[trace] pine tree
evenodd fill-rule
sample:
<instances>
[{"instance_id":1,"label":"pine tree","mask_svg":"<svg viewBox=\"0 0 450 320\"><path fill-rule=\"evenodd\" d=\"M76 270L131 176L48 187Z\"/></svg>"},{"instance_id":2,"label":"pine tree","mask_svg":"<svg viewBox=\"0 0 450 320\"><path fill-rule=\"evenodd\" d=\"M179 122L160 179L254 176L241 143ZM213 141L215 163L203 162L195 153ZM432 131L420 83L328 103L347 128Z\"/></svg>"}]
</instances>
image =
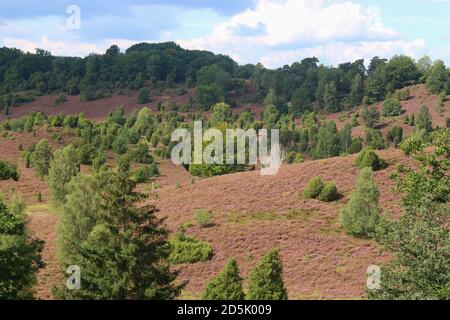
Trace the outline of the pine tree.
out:
<instances>
[{"instance_id":1,"label":"pine tree","mask_svg":"<svg viewBox=\"0 0 450 320\"><path fill-rule=\"evenodd\" d=\"M77 153L75 149L70 145L62 149L57 150L51 163L48 176L48 182L52 195L52 199L55 204L60 204L65 201L65 197L67 193L66 186L70 181L80 170L80 166L77 159Z\"/></svg>"},{"instance_id":2,"label":"pine tree","mask_svg":"<svg viewBox=\"0 0 450 320\"><path fill-rule=\"evenodd\" d=\"M374 128L378 123L380 118L380 114L377 109L375 105L370 106L370 107L365 105L364 107L361 115L365 125L368 128Z\"/></svg>"},{"instance_id":3,"label":"pine tree","mask_svg":"<svg viewBox=\"0 0 450 320\"><path fill-rule=\"evenodd\" d=\"M227 264L223 270L213 279L208 283L202 297L203 300L244 300L245 297L242 284L243 284L243 280L240 276L237 264L235 260L231 259Z\"/></svg>"},{"instance_id":4,"label":"pine tree","mask_svg":"<svg viewBox=\"0 0 450 320\"><path fill-rule=\"evenodd\" d=\"M340 219L342 226L346 229L349 234L360 237L367 237L373 232L380 219L379 199L380 195L378 188L373 178L373 171L369 168L363 168L357 179L355 189L351 196L350 200L340 213Z\"/></svg>"},{"instance_id":5,"label":"pine tree","mask_svg":"<svg viewBox=\"0 0 450 320\"><path fill-rule=\"evenodd\" d=\"M62 241L64 253L63 257L66 264L78 265L81 269L82 280L81 289L70 291L63 289L56 290L57 296L61 298L90 299L116 299L121 300L128 299L137 300L152 299L161 300L174 299L179 293L183 286L174 284L177 274L169 270L168 258L170 253L167 243L168 231L163 225L163 220L156 218L157 209L153 205L142 206L145 196L134 191L136 183L133 179L129 166L120 166L116 173L108 169L100 172L89 188L78 185L76 189L90 200L92 204L88 205L74 199L75 194L69 193L62 221L63 232L60 236L71 246L64 248L64 241ZM73 223L78 219L85 219L84 228L79 226L75 229L66 223ZM64 234L64 230L72 230L79 239L75 244L72 238ZM83 217L83 212L88 217Z\"/></svg>"},{"instance_id":6,"label":"pine tree","mask_svg":"<svg viewBox=\"0 0 450 320\"><path fill-rule=\"evenodd\" d=\"M284 285L282 277L282 264L278 249L273 249L266 254L251 272L249 279L249 289L247 297L250 300L287 300L288 298L287 291Z\"/></svg>"}]
</instances>

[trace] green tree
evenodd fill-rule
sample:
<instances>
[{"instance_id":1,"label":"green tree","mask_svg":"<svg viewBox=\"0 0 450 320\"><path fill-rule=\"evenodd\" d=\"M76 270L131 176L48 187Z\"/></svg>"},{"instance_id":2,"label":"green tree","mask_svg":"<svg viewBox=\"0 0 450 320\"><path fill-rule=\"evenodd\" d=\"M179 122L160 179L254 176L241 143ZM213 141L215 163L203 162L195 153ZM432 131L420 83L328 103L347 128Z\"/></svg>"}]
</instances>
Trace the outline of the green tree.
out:
<instances>
[{"instance_id":1,"label":"green tree","mask_svg":"<svg viewBox=\"0 0 450 320\"><path fill-rule=\"evenodd\" d=\"M48 177L48 182L50 190L51 190L52 198L55 204L60 204L64 203L67 192L66 186L74 176L76 176L80 170L80 166L78 162L76 150L70 145L55 152L54 157L51 162Z\"/></svg>"},{"instance_id":2,"label":"green tree","mask_svg":"<svg viewBox=\"0 0 450 320\"><path fill-rule=\"evenodd\" d=\"M8 180L11 179L15 181L19 181L20 175L17 166L16 166L5 161L0 160L0 181Z\"/></svg>"},{"instance_id":3,"label":"green tree","mask_svg":"<svg viewBox=\"0 0 450 320\"><path fill-rule=\"evenodd\" d=\"M420 109L420 110L415 122L416 128L419 130L427 130L425 131L430 132L433 130L432 125L432 120L431 115L427 106L423 105Z\"/></svg>"},{"instance_id":4,"label":"green tree","mask_svg":"<svg viewBox=\"0 0 450 320\"><path fill-rule=\"evenodd\" d=\"M328 121L322 125L319 129L317 137L317 143L316 147L313 152L313 159L321 159L333 157L339 155L341 147L340 144L340 139L336 125L334 121Z\"/></svg>"},{"instance_id":5,"label":"green tree","mask_svg":"<svg viewBox=\"0 0 450 320\"><path fill-rule=\"evenodd\" d=\"M355 189L352 194L348 203L340 212L340 222L349 234L359 237L366 237L371 235L374 231L380 219L379 199L380 195L378 188L373 178L373 171L369 168L364 168L361 171L357 179Z\"/></svg>"},{"instance_id":6,"label":"green tree","mask_svg":"<svg viewBox=\"0 0 450 320\"><path fill-rule=\"evenodd\" d=\"M145 104L150 102L151 101L150 94L149 90L145 88L141 88L139 92L138 99L139 104Z\"/></svg>"},{"instance_id":7,"label":"green tree","mask_svg":"<svg viewBox=\"0 0 450 320\"><path fill-rule=\"evenodd\" d=\"M378 123L380 118L380 114L375 105L370 106L365 105L362 112L361 116L364 122L364 125L368 128L374 128Z\"/></svg>"},{"instance_id":8,"label":"green tree","mask_svg":"<svg viewBox=\"0 0 450 320\"><path fill-rule=\"evenodd\" d=\"M240 276L236 260L231 259L227 264L223 270L213 279L208 283L202 297L203 300L221 300L223 301L228 300L235 301L244 300L245 297L243 289L243 280Z\"/></svg>"},{"instance_id":9,"label":"green tree","mask_svg":"<svg viewBox=\"0 0 450 320\"><path fill-rule=\"evenodd\" d=\"M33 287L36 283L36 272L45 266L40 255L43 249L43 242L33 238L29 235L26 229L26 219L24 215L24 205L8 208L4 203L3 199L0 196L0 300L8 300L29 299L33 299Z\"/></svg>"},{"instance_id":10,"label":"green tree","mask_svg":"<svg viewBox=\"0 0 450 320\"><path fill-rule=\"evenodd\" d=\"M425 300L450 298L444 294L448 289L450 274L450 260L448 254L450 250L450 208L448 204L450 197L450 177L448 173L450 169L450 130L448 129L436 134L432 146L432 150L422 143L411 144L407 154L411 156L413 161L410 166L402 165L394 177L396 181L396 190L403 195L402 201L403 213L398 220L385 217L377 228L375 235L375 239L380 246L392 253L393 259L382 267L382 285L380 290L369 290L368 295L370 299L416 299Z\"/></svg>"},{"instance_id":11,"label":"green tree","mask_svg":"<svg viewBox=\"0 0 450 320\"><path fill-rule=\"evenodd\" d=\"M393 117L401 115L402 109L402 107L399 100L395 98L390 98L385 101L382 111L384 117Z\"/></svg>"},{"instance_id":12,"label":"green tree","mask_svg":"<svg viewBox=\"0 0 450 320\"><path fill-rule=\"evenodd\" d=\"M337 112L339 108L339 101L337 96L338 92L337 93L336 83L333 81L325 85L325 87L323 95L323 102L325 107L325 111L329 113Z\"/></svg>"},{"instance_id":13,"label":"green tree","mask_svg":"<svg viewBox=\"0 0 450 320\"><path fill-rule=\"evenodd\" d=\"M163 220L156 217L157 209L151 205L141 206L147 196L134 191L137 185L133 178L129 166L120 166L116 172L107 169L102 171L95 178L92 188L85 187L84 193L91 193L87 197L94 200L93 206L88 207L84 204L70 208L71 216L76 219L86 219L81 215L87 209L88 219L84 229L77 225L79 240L75 247L63 248L66 253L64 262L80 266L83 277L83 283L81 289L72 291L61 289L57 291L58 297L72 299L110 299L119 300L132 299L137 300L152 299L161 300L174 299L179 293L183 286L174 284L177 274L169 270L168 259L170 252L167 240L169 231L163 226ZM69 244L73 244L73 240L64 235L64 230L62 235L64 239L69 239ZM67 226L63 220L62 231ZM67 207L72 193L68 197ZM69 214L65 209L63 215Z\"/></svg>"},{"instance_id":14,"label":"green tree","mask_svg":"<svg viewBox=\"0 0 450 320\"><path fill-rule=\"evenodd\" d=\"M360 73L359 73L352 79L351 90L349 96L349 101L351 105L351 106L355 107L360 105L364 96L364 80Z\"/></svg>"},{"instance_id":15,"label":"green tree","mask_svg":"<svg viewBox=\"0 0 450 320\"><path fill-rule=\"evenodd\" d=\"M288 298L287 291L284 285L282 276L283 270L282 263L278 249L273 249L266 254L251 272L249 278L249 287L247 297L250 300L287 300Z\"/></svg>"},{"instance_id":16,"label":"green tree","mask_svg":"<svg viewBox=\"0 0 450 320\"><path fill-rule=\"evenodd\" d=\"M47 139L41 139L36 145L35 149L31 155L31 164L36 174L41 177L47 176L49 171L50 165L52 158L52 153L51 148Z\"/></svg>"},{"instance_id":17,"label":"green tree","mask_svg":"<svg viewBox=\"0 0 450 320\"><path fill-rule=\"evenodd\" d=\"M438 94L443 91L447 91L448 87L447 89L449 79L449 75L445 65L442 60L436 60L433 64L428 74L426 81L426 85L429 91L434 94Z\"/></svg>"}]
</instances>

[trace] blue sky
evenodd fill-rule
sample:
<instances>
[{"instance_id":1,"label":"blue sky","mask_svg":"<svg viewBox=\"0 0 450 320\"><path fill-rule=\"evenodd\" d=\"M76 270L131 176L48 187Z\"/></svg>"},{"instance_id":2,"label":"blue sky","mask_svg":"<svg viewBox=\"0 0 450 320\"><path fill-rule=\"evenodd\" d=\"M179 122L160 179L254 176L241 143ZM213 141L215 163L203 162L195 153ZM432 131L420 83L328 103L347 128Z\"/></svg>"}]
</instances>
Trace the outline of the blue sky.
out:
<instances>
[{"instance_id":1,"label":"blue sky","mask_svg":"<svg viewBox=\"0 0 450 320\"><path fill-rule=\"evenodd\" d=\"M396 54L407 54L417 58L425 54L450 62L450 0L335 0L149 0L124 0L120 1L92 0L0 0L0 46L16 47L26 51L33 51L36 47L46 49L57 55L72 55L83 56L93 52L104 52L111 44L118 44L123 50L134 43L143 41L154 42L173 40L187 48L208 50L229 55L240 63L254 63L261 62L268 67L279 67L302 59L308 56L317 56L324 64L335 64L362 58L367 60L376 54L388 58ZM67 21L73 18L66 10L71 5L78 5L81 15L81 29L68 28Z\"/></svg>"}]
</instances>

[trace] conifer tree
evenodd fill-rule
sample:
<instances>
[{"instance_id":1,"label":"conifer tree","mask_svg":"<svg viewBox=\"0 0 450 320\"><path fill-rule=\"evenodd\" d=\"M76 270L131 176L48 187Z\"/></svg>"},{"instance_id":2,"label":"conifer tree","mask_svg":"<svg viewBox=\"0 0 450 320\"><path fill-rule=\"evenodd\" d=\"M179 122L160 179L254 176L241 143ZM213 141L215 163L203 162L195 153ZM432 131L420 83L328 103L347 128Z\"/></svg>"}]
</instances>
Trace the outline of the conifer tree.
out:
<instances>
[{"instance_id":1,"label":"conifer tree","mask_svg":"<svg viewBox=\"0 0 450 320\"><path fill-rule=\"evenodd\" d=\"M52 159L52 155L51 148L47 139L41 139L36 145L35 149L31 155L31 164L36 174L41 177L47 176L49 171L51 159Z\"/></svg>"},{"instance_id":2,"label":"conifer tree","mask_svg":"<svg viewBox=\"0 0 450 320\"><path fill-rule=\"evenodd\" d=\"M273 249L266 254L251 272L249 280L249 289L247 297L250 300L287 300L288 298L287 291L284 285L282 277L282 264L278 249Z\"/></svg>"},{"instance_id":3,"label":"conifer tree","mask_svg":"<svg viewBox=\"0 0 450 320\"><path fill-rule=\"evenodd\" d=\"M366 167L360 173L357 180L355 189L351 196L350 200L340 213L340 219L342 226L346 229L349 234L360 237L367 237L373 232L380 219L379 199L380 195L378 188L373 178L373 173L371 169Z\"/></svg>"},{"instance_id":4,"label":"conifer tree","mask_svg":"<svg viewBox=\"0 0 450 320\"><path fill-rule=\"evenodd\" d=\"M223 270L214 278L209 282L203 294L203 300L244 300L243 281L239 274L238 266L235 259L231 259L227 264Z\"/></svg>"},{"instance_id":5,"label":"conifer tree","mask_svg":"<svg viewBox=\"0 0 450 320\"><path fill-rule=\"evenodd\" d=\"M80 167L78 163L76 150L70 145L62 149L57 150L55 153L49 169L48 182L52 195L52 199L56 204L60 204L65 201L65 197L67 193L66 186L75 175L80 171Z\"/></svg>"},{"instance_id":6,"label":"conifer tree","mask_svg":"<svg viewBox=\"0 0 450 320\"><path fill-rule=\"evenodd\" d=\"M73 199L73 194L69 193L66 207L78 203L79 207L70 206L70 211L64 210L63 215L71 215L62 219L63 227L61 236L70 246L64 249L64 240L63 244L65 268L69 265L78 265L81 270L82 281L80 290L66 290L62 288L56 291L57 297L69 299L92 299L145 300L150 299L163 300L174 299L180 292L183 285L174 284L177 274L169 270L168 258L170 253L170 249L167 242L168 231L163 224L163 220L156 217L157 209L151 205L141 206L146 197L142 194L135 192L136 183L133 179L129 166L123 165L115 172L108 169L102 170L91 184L90 188L83 189L80 185L76 188L80 194L90 193L92 196L85 195L92 203L88 206ZM79 226L71 231L80 239L77 243L73 242L72 238L65 235L67 224L81 218L86 214L84 228Z\"/></svg>"}]
</instances>

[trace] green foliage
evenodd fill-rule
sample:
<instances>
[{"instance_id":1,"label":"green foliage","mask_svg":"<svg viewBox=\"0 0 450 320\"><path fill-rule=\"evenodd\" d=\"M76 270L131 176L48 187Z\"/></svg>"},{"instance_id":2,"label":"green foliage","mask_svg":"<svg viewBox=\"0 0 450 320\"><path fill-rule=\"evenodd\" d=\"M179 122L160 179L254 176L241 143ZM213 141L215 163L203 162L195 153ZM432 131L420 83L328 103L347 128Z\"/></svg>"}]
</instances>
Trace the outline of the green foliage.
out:
<instances>
[{"instance_id":1,"label":"green foliage","mask_svg":"<svg viewBox=\"0 0 450 320\"><path fill-rule=\"evenodd\" d=\"M397 183L395 188L402 196L403 213L399 219L384 218L376 230L375 237L377 243L392 254L393 258L381 268L382 274L382 284L381 289L368 291L369 298L386 300L395 299L403 300L407 299L420 300L449 299L448 293L450 262L448 255L450 251L450 208L448 204L450 197L450 178L448 174L450 167L450 130L446 129L435 134L431 149L426 149L424 144L415 144L408 149L413 161L412 165L403 165L394 177Z\"/></svg>"},{"instance_id":2,"label":"green foliage","mask_svg":"<svg viewBox=\"0 0 450 320\"><path fill-rule=\"evenodd\" d=\"M319 196L325 185L321 177L315 177L311 179L303 192L303 197L307 199L315 199Z\"/></svg>"},{"instance_id":3,"label":"green foliage","mask_svg":"<svg viewBox=\"0 0 450 320\"><path fill-rule=\"evenodd\" d=\"M400 89L395 91L394 95L395 99L398 99L400 101L405 101L409 99L411 94L409 89L407 88L403 88L405 89Z\"/></svg>"},{"instance_id":4,"label":"green foliage","mask_svg":"<svg viewBox=\"0 0 450 320\"><path fill-rule=\"evenodd\" d=\"M9 209L5 204L0 196L0 300L8 300L33 299L33 287L36 283L36 272L45 266L41 258L41 253L43 249L43 242L29 236L26 230L26 220L24 214L24 206L21 204L17 205L13 205Z\"/></svg>"},{"instance_id":5,"label":"green foliage","mask_svg":"<svg viewBox=\"0 0 450 320\"><path fill-rule=\"evenodd\" d=\"M395 145L396 147L402 142L403 138L403 128L396 126L389 128L387 135L387 140Z\"/></svg>"},{"instance_id":6,"label":"green foliage","mask_svg":"<svg viewBox=\"0 0 450 320\"><path fill-rule=\"evenodd\" d=\"M382 113L384 117L393 117L401 115L402 111L402 107L399 100L395 98L390 98L385 101L385 102L383 106Z\"/></svg>"},{"instance_id":7,"label":"green foliage","mask_svg":"<svg viewBox=\"0 0 450 320\"><path fill-rule=\"evenodd\" d=\"M382 150L386 148L386 147L381 130L375 129L366 129L365 132L366 139L365 144L369 147L379 150Z\"/></svg>"},{"instance_id":8,"label":"green foliage","mask_svg":"<svg viewBox=\"0 0 450 320\"><path fill-rule=\"evenodd\" d=\"M159 171L157 166L154 162L153 164L140 167L135 170L134 173L133 177L137 183L144 183L148 182L151 178L159 175Z\"/></svg>"},{"instance_id":9,"label":"green foliage","mask_svg":"<svg viewBox=\"0 0 450 320\"><path fill-rule=\"evenodd\" d=\"M320 201L327 202L332 202L337 200L341 197L340 196L336 187L333 183L329 182L327 182L322 189L318 197L316 198Z\"/></svg>"},{"instance_id":10,"label":"green foliage","mask_svg":"<svg viewBox=\"0 0 450 320\"><path fill-rule=\"evenodd\" d=\"M430 132L433 130L432 125L432 119L427 106L423 105L420 109L419 113L415 122L416 128L419 130L427 130L425 131Z\"/></svg>"},{"instance_id":11,"label":"green foliage","mask_svg":"<svg viewBox=\"0 0 450 320\"><path fill-rule=\"evenodd\" d=\"M70 145L62 149L57 150L54 155L54 157L51 162L48 177L48 184L51 191L52 199L56 204L60 204L64 203L67 192L66 186L74 176L75 176L79 173L80 169L76 151L71 145Z\"/></svg>"},{"instance_id":12,"label":"green foliage","mask_svg":"<svg viewBox=\"0 0 450 320\"><path fill-rule=\"evenodd\" d=\"M211 212L206 210L197 210L194 214L194 219L196 222L199 227L204 228L211 226L213 221L213 216Z\"/></svg>"},{"instance_id":13,"label":"green foliage","mask_svg":"<svg viewBox=\"0 0 450 320\"><path fill-rule=\"evenodd\" d=\"M353 138L351 144L347 150L348 153L351 154L355 154L360 152L363 148L363 144L361 139L357 137Z\"/></svg>"},{"instance_id":14,"label":"green foliage","mask_svg":"<svg viewBox=\"0 0 450 320\"><path fill-rule=\"evenodd\" d=\"M179 264L194 263L202 261L206 261L210 259L213 255L213 251L210 245L206 242L198 240L195 238L186 236L183 231L179 231L169 242L172 248L170 255L169 260L172 264Z\"/></svg>"},{"instance_id":15,"label":"green foliage","mask_svg":"<svg viewBox=\"0 0 450 320\"><path fill-rule=\"evenodd\" d=\"M364 148L358 156L355 162L356 167L360 169L366 168L370 168L371 170L376 171L384 169L387 167L387 163L377 155L375 151L371 148Z\"/></svg>"},{"instance_id":16,"label":"green foliage","mask_svg":"<svg viewBox=\"0 0 450 320\"><path fill-rule=\"evenodd\" d=\"M286 158L286 162L290 164L296 164L303 163L304 161L302 154L298 152L294 151L291 151L287 153Z\"/></svg>"},{"instance_id":17,"label":"green foliage","mask_svg":"<svg viewBox=\"0 0 450 320\"><path fill-rule=\"evenodd\" d=\"M328 121L320 127L318 132L317 139L317 143L316 147L313 152L313 159L322 159L337 156L340 154L340 141L337 128L335 122L331 121Z\"/></svg>"},{"instance_id":18,"label":"green foliage","mask_svg":"<svg viewBox=\"0 0 450 320\"><path fill-rule=\"evenodd\" d=\"M426 81L426 85L429 91L434 94L438 94L445 90L446 91L448 90L448 86L449 76L448 72L444 63L442 60L436 60L433 64L428 74Z\"/></svg>"},{"instance_id":19,"label":"green foliage","mask_svg":"<svg viewBox=\"0 0 450 320\"><path fill-rule=\"evenodd\" d=\"M5 161L0 160L0 181L12 179L12 180L17 181L19 180L20 176L17 166L16 166Z\"/></svg>"},{"instance_id":20,"label":"green foliage","mask_svg":"<svg viewBox=\"0 0 450 320\"><path fill-rule=\"evenodd\" d=\"M373 178L373 171L369 168L364 168L361 171L357 179L355 189L352 194L348 203L340 212L340 222L349 234L359 237L365 237L369 236L374 232L376 227L380 220L380 215L379 200L380 194L377 186Z\"/></svg>"},{"instance_id":21,"label":"green foliage","mask_svg":"<svg viewBox=\"0 0 450 320\"><path fill-rule=\"evenodd\" d=\"M364 122L364 125L368 128L374 128L378 123L380 118L380 114L377 109L375 105L371 105L373 106L364 106L362 111L361 116Z\"/></svg>"},{"instance_id":22,"label":"green foliage","mask_svg":"<svg viewBox=\"0 0 450 320\"><path fill-rule=\"evenodd\" d=\"M208 283L202 296L202 300L210 300L227 301L225 300L235 301L244 300L245 296L243 289L243 280L240 276L237 264L235 260L231 259L220 273Z\"/></svg>"},{"instance_id":23,"label":"green foliage","mask_svg":"<svg viewBox=\"0 0 450 320\"><path fill-rule=\"evenodd\" d=\"M196 102L201 110L208 110L214 105L220 102L224 97L224 95L220 87L215 84L208 85L198 85L196 93Z\"/></svg>"},{"instance_id":24,"label":"green foliage","mask_svg":"<svg viewBox=\"0 0 450 320\"><path fill-rule=\"evenodd\" d=\"M31 159L30 157L31 165L38 176L43 177L47 176L49 171L50 165L53 155L48 140L42 138L36 145L35 150L31 154Z\"/></svg>"},{"instance_id":25,"label":"green foliage","mask_svg":"<svg viewBox=\"0 0 450 320\"><path fill-rule=\"evenodd\" d=\"M150 102L151 101L150 94L149 90L145 88L141 88L139 92L138 99L139 104L145 104Z\"/></svg>"},{"instance_id":26,"label":"green foliage","mask_svg":"<svg viewBox=\"0 0 450 320\"><path fill-rule=\"evenodd\" d=\"M136 148L131 151L131 156L132 160L138 163L143 164L150 164L154 163L154 158L150 155L149 151L149 147L147 143L143 142L140 142L136 147Z\"/></svg>"},{"instance_id":27,"label":"green foliage","mask_svg":"<svg viewBox=\"0 0 450 320\"><path fill-rule=\"evenodd\" d=\"M440 115L443 113L444 103L446 99L447 95L446 92L442 91L438 96L435 103L435 111Z\"/></svg>"},{"instance_id":28,"label":"green foliage","mask_svg":"<svg viewBox=\"0 0 450 320\"><path fill-rule=\"evenodd\" d=\"M55 291L57 298L97 300L95 299L122 300L128 299L135 300L150 299L162 300L173 299L179 294L182 287L173 284L177 274L170 271L168 261L170 250L167 240L168 232L160 219L156 217L157 208L150 205L142 205L146 197L142 194L135 192L136 183L132 178L132 174L127 166L120 166L117 171L103 170L94 177L78 176L69 183L67 199L61 218L59 234L60 255L63 270L69 265L79 265L83 273L81 290L68 290L63 286Z\"/></svg>"},{"instance_id":29,"label":"green foliage","mask_svg":"<svg viewBox=\"0 0 450 320\"><path fill-rule=\"evenodd\" d=\"M55 107L58 107L64 104L67 100L65 95L63 94L62 94L58 96L53 103L54 108Z\"/></svg>"},{"instance_id":30,"label":"green foliage","mask_svg":"<svg viewBox=\"0 0 450 320\"><path fill-rule=\"evenodd\" d=\"M282 261L281 261L278 249L273 249L266 254L250 273L249 280L249 285L247 299L252 300L287 300L288 298L287 291L284 285L282 276L283 272Z\"/></svg>"},{"instance_id":31,"label":"green foliage","mask_svg":"<svg viewBox=\"0 0 450 320\"><path fill-rule=\"evenodd\" d=\"M120 155L123 155L127 153L128 149L128 142L127 138L123 135L119 135L114 141L112 144L112 150L116 153Z\"/></svg>"}]
</instances>

